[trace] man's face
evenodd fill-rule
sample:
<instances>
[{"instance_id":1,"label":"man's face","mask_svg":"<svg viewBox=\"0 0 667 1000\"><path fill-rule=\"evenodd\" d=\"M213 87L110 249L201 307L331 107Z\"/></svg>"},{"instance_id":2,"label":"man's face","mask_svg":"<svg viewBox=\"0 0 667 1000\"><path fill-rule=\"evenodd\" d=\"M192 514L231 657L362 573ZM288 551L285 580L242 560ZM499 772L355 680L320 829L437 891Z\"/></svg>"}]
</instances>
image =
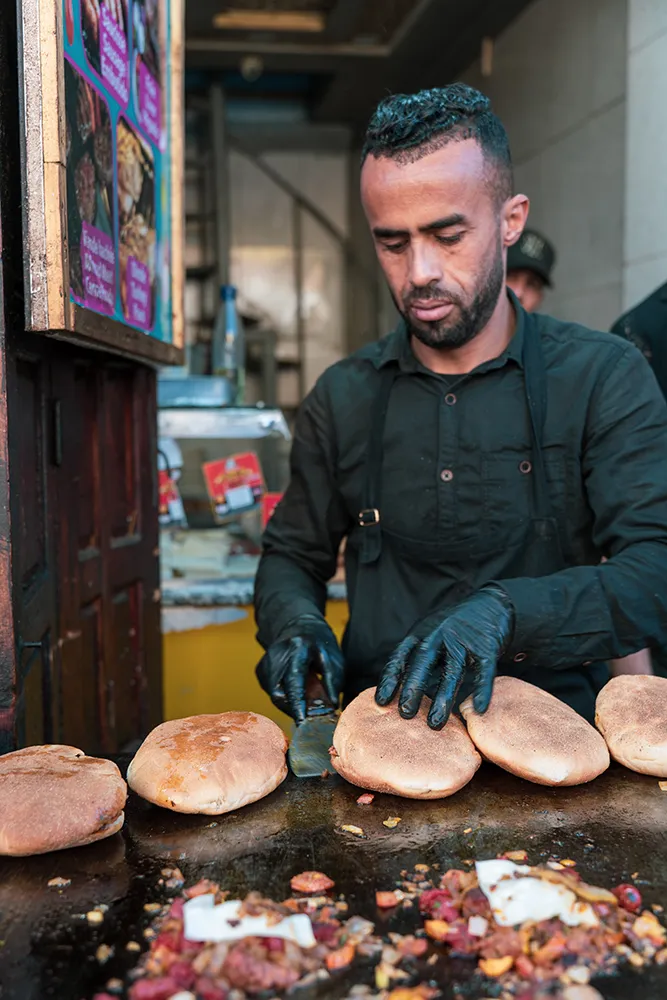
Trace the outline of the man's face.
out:
<instances>
[{"instance_id":1,"label":"man's face","mask_svg":"<svg viewBox=\"0 0 667 1000\"><path fill-rule=\"evenodd\" d=\"M512 290L525 310L530 313L538 310L543 302L545 286L543 279L534 272L528 269L513 269L507 273L507 284Z\"/></svg>"},{"instance_id":2,"label":"man's face","mask_svg":"<svg viewBox=\"0 0 667 1000\"><path fill-rule=\"evenodd\" d=\"M367 158L362 168L361 195L381 265L395 301L412 334L429 347L458 348L472 339L485 327L503 290L505 246L520 236L527 212L527 200L520 195L499 206L489 183L488 167L481 149L474 139L454 142L409 164L388 158Z\"/></svg>"}]
</instances>

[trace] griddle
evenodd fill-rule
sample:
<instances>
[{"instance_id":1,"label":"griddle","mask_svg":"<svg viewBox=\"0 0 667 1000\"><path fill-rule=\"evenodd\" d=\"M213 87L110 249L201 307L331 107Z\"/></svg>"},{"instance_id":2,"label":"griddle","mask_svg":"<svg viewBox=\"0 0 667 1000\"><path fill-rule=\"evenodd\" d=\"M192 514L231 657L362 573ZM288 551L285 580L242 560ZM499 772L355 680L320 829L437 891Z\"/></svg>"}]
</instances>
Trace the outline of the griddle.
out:
<instances>
[{"instance_id":1,"label":"griddle","mask_svg":"<svg viewBox=\"0 0 667 1000\"><path fill-rule=\"evenodd\" d=\"M355 805L360 792L337 777L298 780L291 776L267 800L220 818L179 816L153 807L131 795L123 834L93 846L31 859L0 859L0 997L4 1000L87 1000L112 977L123 978L139 957L124 950L129 939L145 943L142 932L152 918L143 905L169 897L157 884L163 866L179 865L188 884L207 876L239 896L254 888L279 900L289 894L289 876L305 869L321 869L336 880L336 890L346 895L351 912L374 920L379 931L405 932L417 923L416 916L401 912L379 915L373 900L376 889L391 889L401 870L421 862L446 867L461 866L465 859L493 857L504 850L527 848L532 863L555 856L574 858L588 881L610 888L635 874L646 904L660 903L667 908L667 793L659 791L657 779L637 775L615 766L590 785L558 790L532 785L485 764L466 788L450 799L421 803L379 794L370 808ZM628 971L594 982L606 1000L663 1000L667 995L667 967ZM475 962L444 960L430 970L446 998L495 996L471 977ZM322 988L300 992L300 998L344 996L354 982L372 982L372 968L361 966ZM103 925L92 927L78 916L100 903L109 906ZM102 966L94 956L100 943L114 947L114 955ZM62 893L47 887L48 880L59 875L73 881ZM339 830L344 823L363 827L367 839L358 839ZM403 817L397 829L389 830L381 824L390 815Z\"/></svg>"}]
</instances>

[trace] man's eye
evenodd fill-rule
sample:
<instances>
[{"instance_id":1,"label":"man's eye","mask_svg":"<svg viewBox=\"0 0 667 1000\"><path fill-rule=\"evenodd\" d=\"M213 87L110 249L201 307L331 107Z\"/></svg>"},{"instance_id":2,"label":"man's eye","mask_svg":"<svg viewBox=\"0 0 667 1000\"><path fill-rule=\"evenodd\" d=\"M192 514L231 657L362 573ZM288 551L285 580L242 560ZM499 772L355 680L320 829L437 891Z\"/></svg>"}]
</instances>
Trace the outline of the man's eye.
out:
<instances>
[{"instance_id":1,"label":"man's eye","mask_svg":"<svg viewBox=\"0 0 667 1000\"><path fill-rule=\"evenodd\" d=\"M383 244L383 248L387 251L393 253L401 253L406 247L407 245L404 241L399 243Z\"/></svg>"},{"instance_id":2,"label":"man's eye","mask_svg":"<svg viewBox=\"0 0 667 1000\"><path fill-rule=\"evenodd\" d=\"M463 233L456 233L458 234L446 235L437 235L436 238L439 243L450 246L459 243L463 237Z\"/></svg>"}]
</instances>

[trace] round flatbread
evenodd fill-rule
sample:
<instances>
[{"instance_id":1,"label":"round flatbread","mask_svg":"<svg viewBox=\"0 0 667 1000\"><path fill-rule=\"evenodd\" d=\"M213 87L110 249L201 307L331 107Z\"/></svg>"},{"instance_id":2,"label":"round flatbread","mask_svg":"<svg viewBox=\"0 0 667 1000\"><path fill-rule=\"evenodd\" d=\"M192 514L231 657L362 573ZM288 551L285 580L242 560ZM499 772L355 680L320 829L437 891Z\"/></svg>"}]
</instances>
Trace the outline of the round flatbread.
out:
<instances>
[{"instance_id":1,"label":"round flatbread","mask_svg":"<svg viewBox=\"0 0 667 1000\"><path fill-rule=\"evenodd\" d=\"M156 805L182 813L220 815L256 801L269 794L283 781L287 774L286 754L287 740L281 729L268 718L252 712L229 712L218 714L195 716L163 723L151 732L139 749L128 770L128 783L135 792Z\"/></svg>"},{"instance_id":2,"label":"round flatbread","mask_svg":"<svg viewBox=\"0 0 667 1000\"><path fill-rule=\"evenodd\" d=\"M484 757L511 773L535 783L552 786L572 786L590 781L607 769L610 761L606 745L596 730L570 707L545 691L517 678L502 675L495 680L491 703L486 713L480 715L474 711L471 696L463 702L460 709L473 742Z\"/></svg>"},{"instance_id":3,"label":"round flatbread","mask_svg":"<svg viewBox=\"0 0 667 1000\"><path fill-rule=\"evenodd\" d=\"M434 731L426 724L431 702L425 697L416 717L407 721L400 716L396 700L386 707L380 707L375 700L375 687L361 693L342 713L334 733L331 757L334 768L349 782L362 788L417 799L435 799L450 796L469 782L480 765L481 759L461 722L452 716L442 731Z\"/></svg>"},{"instance_id":4,"label":"round flatbread","mask_svg":"<svg viewBox=\"0 0 667 1000\"><path fill-rule=\"evenodd\" d=\"M88 844L111 836L123 827L127 788L117 766L112 761L86 756L79 748L63 745L46 745L29 747L0 757L0 855L29 856Z\"/></svg>"},{"instance_id":5,"label":"round flatbread","mask_svg":"<svg viewBox=\"0 0 667 1000\"><path fill-rule=\"evenodd\" d=\"M612 757L633 771L667 779L667 678L638 675L623 675L611 679L598 695L596 703L596 724L606 742Z\"/></svg>"}]
</instances>

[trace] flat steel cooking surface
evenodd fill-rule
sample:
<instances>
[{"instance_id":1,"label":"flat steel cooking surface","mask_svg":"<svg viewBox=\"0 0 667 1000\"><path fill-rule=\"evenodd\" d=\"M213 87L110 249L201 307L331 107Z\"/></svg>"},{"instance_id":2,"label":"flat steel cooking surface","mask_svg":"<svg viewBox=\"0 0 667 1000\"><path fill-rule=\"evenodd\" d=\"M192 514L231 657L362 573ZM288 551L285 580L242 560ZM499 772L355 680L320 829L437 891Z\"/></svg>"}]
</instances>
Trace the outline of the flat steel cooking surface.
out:
<instances>
[{"instance_id":1,"label":"flat steel cooking surface","mask_svg":"<svg viewBox=\"0 0 667 1000\"><path fill-rule=\"evenodd\" d=\"M179 865L188 884L207 876L241 897L252 888L280 900L289 894L289 876L305 869L320 869L336 880L336 890L346 895L351 912L374 920L380 932L388 928L403 932L419 923L416 914L379 915L373 900L376 889L391 888L400 871L419 862L440 864L441 869L461 866L464 859L493 857L504 850L527 848L531 863L552 855L574 858L587 881L610 888L639 872L637 880L646 904L667 904L667 793L659 790L657 779L636 775L616 766L589 786L552 791L517 779L485 764L469 785L451 799L428 803L378 795L370 808L355 805L360 792L337 777L300 781L290 776L280 789L261 802L224 817L187 817L165 812L131 796L123 834L90 847L33 858L0 860L0 997L4 1000L87 1000L111 978L122 976L138 959L124 948L129 940L144 942L143 930L151 920L143 905L167 898L157 885L161 869L170 863ZM594 983L607 1000L663 1000L667 995L667 967L620 974ZM435 967L445 998L481 995L473 991L453 992L452 976L461 984L475 964L460 960ZM372 981L370 969L361 969L327 989L326 997L344 996L353 982ZM102 903L109 907L102 925L92 926L78 916ZM94 956L100 944L112 945L115 954L102 966ZM362 840L340 831L342 824L360 825L368 837ZM56 875L73 880L62 893L46 885ZM403 817L397 828L389 831L381 822L389 816Z\"/></svg>"}]
</instances>

